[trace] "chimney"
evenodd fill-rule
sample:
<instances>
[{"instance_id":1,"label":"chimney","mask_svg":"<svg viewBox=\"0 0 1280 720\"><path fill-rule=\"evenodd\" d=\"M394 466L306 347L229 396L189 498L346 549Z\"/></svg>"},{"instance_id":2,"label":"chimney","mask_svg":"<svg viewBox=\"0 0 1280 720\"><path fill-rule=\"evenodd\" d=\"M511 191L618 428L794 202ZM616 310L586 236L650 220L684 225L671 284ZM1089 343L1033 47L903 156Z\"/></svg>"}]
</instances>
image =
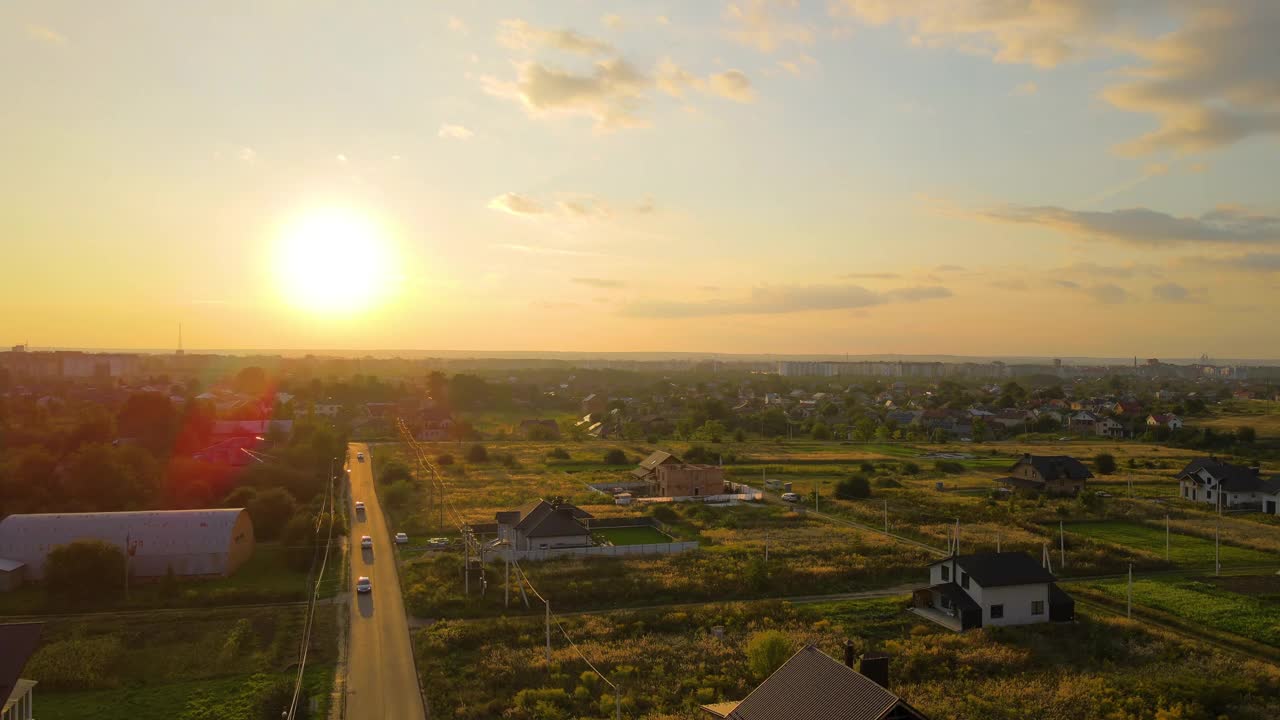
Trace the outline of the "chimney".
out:
<instances>
[{"instance_id":1,"label":"chimney","mask_svg":"<svg viewBox=\"0 0 1280 720\"><path fill-rule=\"evenodd\" d=\"M855 669L854 662L854 645L852 641L847 638L844 647L844 663L851 669Z\"/></svg>"},{"instance_id":2,"label":"chimney","mask_svg":"<svg viewBox=\"0 0 1280 720\"><path fill-rule=\"evenodd\" d=\"M884 654L868 654L863 656L860 662L858 672L887 690L889 685L889 656Z\"/></svg>"}]
</instances>

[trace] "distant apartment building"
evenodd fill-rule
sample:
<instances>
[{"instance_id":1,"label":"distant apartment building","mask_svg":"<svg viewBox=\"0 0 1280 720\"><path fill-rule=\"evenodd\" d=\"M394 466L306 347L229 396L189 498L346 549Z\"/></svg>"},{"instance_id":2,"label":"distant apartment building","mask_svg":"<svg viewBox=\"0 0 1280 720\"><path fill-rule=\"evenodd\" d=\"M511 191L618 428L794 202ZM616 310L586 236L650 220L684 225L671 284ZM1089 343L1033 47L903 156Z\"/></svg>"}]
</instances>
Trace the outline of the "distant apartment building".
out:
<instances>
[{"instance_id":1,"label":"distant apartment building","mask_svg":"<svg viewBox=\"0 0 1280 720\"><path fill-rule=\"evenodd\" d=\"M1008 375L1006 366L1001 362L985 363L962 363L883 361L829 362L818 361L779 361L777 372L784 377L825 377L848 376L929 378L959 377L964 378L998 378Z\"/></svg>"}]
</instances>

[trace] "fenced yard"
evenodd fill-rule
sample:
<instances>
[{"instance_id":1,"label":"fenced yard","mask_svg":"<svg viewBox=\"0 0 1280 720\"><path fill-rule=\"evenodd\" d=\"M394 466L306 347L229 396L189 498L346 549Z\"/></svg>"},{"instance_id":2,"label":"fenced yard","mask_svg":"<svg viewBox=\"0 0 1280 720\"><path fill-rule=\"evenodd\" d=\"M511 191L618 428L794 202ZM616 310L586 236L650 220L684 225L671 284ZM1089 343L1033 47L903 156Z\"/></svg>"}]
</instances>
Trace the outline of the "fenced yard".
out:
<instances>
[{"instance_id":1,"label":"fenced yard","mask_svg":"<svg viewBox=\"0 0 1280 720\"><path fill-rule=\"evenodd\" d=\"M594 530L593 535L606 541L609 545L620 546L671 543L673 538L650 526L637 526L633 527L603 528Z\"/></svg>"}]
</instances>

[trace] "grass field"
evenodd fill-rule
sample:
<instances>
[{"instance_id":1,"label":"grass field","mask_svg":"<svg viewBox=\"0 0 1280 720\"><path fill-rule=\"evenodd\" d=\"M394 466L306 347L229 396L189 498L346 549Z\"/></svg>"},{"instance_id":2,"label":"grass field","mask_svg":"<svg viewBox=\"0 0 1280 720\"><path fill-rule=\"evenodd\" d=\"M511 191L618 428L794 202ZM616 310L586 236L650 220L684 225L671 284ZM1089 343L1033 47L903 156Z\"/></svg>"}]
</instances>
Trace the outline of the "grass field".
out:
<instances>
[{"instance_id":1,"label":"grass field","mask_svg":"<svg viewBox=\"0 0 1280 720\"><path fill-rule=\"evenodd\" d=\"M672 538L653 527L628 527L626 528L615 528L597 529L592 531L593 535L603 538L613 545L636 545L672 542Z\"/></svg>"},{"instance_id":2,"label":"grass field","mask_svg":"<svg viewBox=\"0 0 1280 720\"><path fill-rule=\"evenodd\" d=\"M47 621L40 646L23 671L41 683L37 691L39 717L95 720L137 718L262 718L260 703L289 681L290 670L296 661L304 617L304 608L223 609L193 610L161 615L119 615ZM336 657L337 607L321 606L317 611L309 660L309 687L324 695Z\"/></svg>"},{"instance_id":3,"label":"grass field","mask_svg":"<svg viewBox=\"0 0 1280 720\"><path fill-rule=\"evenodd\" d=\"M1280 439L1280 402L1268 401L1230 401L1222 406L1217 414L1211 418L1195 420L1194 425L1209 427L1221 432L1231 432L1240 427L1253 427L1259 438Z\"/></svg>"},{"instance_id":4,"label":"grass field","mask_svg":"<svg viewBox=\"0 0 1280 720\"><path fill-rule=\"evenodd\" d=\"M853 641L855 653L884 652L890 654L892 688L933 720L1013 720L1019 718L1094 720L1169 718L1260 720L1280 714L1279 681L1272 666L1181 642L1136 622L1082 615L1077 623L1006 628L960 634L948 632L906 613L906 597L797 606L774 602L736 603L666 611L625 611L563 619L564 630L599 670L621 688L623 716L640 720L702 720L699 704L742 699L762 680L748 665L746 646L762 629L780 632L793 651L811 643L838 660L846 639ZM613 695L559 634L553 638L551 667L543 659L542 630L538 618L512 618L483 623L442 622L414 634L418 665L427 695L442 715L461 720L612 717ZM466 668L468 683L457 683L459 668ZM1114 714L1116 703L1123 703L1125 715Z\"/></svg>"},{"instance_id":5,"label":"grass field","mask_svg":"<svg viewBox=\"0 0 1280 720\"><path fill-rule=\"evenodd\" d=\"M1163 558L1165 554L1165 532L1161 529L1125 521L1097 521L1081 523L1070 523L1065 526L1069 533L1128 548L1150 556ZM1182 566L1213 566L1215 553L1213 541L1175 532L1170 534L1169 561ZM1252 549L1221 543L1220 550L1221 561L1224 566L1269 564L1278 561L1275 556Z\"/></svg>"},{"instance_id":6,"label":"grass field","mask_svg":"<svg viewBox=\"0 0 1280 720\"><path fill-rule=\"evenodd\" d=\"M1191 622L1238 635L1280 648L1280 606L1273 595L1254 595L1234 592L1227 588L1248 586L1244 578L1221 578L1205 577L1192 580L1156 578L1135 579L1133 586L1133 603L1165 612ZM1088 586L1096 589L1117 600L1126 600L1127 586L1124 580L1093 583Z\"/></svg>"},{"instance_id":7,"label":"grass field","mask_svg":"<svg viewBox=\"0 0 1280 720\"><path fill-rule=\"evenodd\" d=\"M41 585L33 583L8 593L0 593L0 615L16 615L129 609L214 607L221 605L303 601L309 596L307 570L294 567L286 559L286 550L277 543L258 543L250 560L229 577L182 579L174 590L166 590L162 583L138 578L132 582L128 598L104 596L77 596L74 606L49 596ZM337 573L321 584L321 597L330 597L337 592L340 581Z\"/></svg>"}]
</instances>

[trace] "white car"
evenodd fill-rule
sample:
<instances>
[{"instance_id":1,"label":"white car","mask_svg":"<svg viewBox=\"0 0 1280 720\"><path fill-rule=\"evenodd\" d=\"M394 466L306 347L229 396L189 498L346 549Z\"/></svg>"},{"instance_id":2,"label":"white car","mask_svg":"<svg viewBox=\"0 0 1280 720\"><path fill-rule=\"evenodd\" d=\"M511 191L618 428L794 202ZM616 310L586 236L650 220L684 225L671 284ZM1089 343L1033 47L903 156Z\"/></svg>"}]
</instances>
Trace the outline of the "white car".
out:
<instances>
[{"instance_id":1,"label":"white car","mask_svg":"<svg viewBox=\"0 0 1280 720\"><path fill-rule=\"evenodd\" d=\"M403 532L399 532L395 534L395 542L398 544L407 544L409 541L407 534Z\"/></svg>"},{"instance_id":2,"label":"white car","mask_svg":"<svg viewBox=\"0 0 1280 720\"><path fill-rule=\"evenodd\" d=\"M359 593L371 593L372 588L370 579L364 575L358 578L356 585L356 591Z\"/></svg>"},{"instance_id":3,"label":"white car","mask_svg":"<svg viewBox=\"0 0 1280 720\"><path fill-rule=\"evenodd\" d=\"M357 460L360 462L364 462L364 456L363 452L358 452L357 455Z\"/></svg>"},{"instance_id":4,"label":"white car","mask_svg":"<svg viewBox=\"0 0 1280 720\"><path fill-rule=\"evenodd\" d=\"M365 505L363 501L356 501L354 507L357 512L365 512Z\"/></svg>"},{"instance_id":5,"label":"white car","mask_svg":"<svg viewBox=\"0 0 1280 720\"><path fill-rule=\"evenodd\" d=\"M800 498L798 494L793 492L786 492L781 495L781 499L788 502L799 502Z\"/></svg>"},{"instance_id":6,"label":"white car","mask_svg":"<svg viewBox=\"0 0 1280 720\"><path fill-rule=\"evenodd\" d=\"M438 549L448 548L450 540L444 537L436 537L429 540L428 544L431 548Z\"/></svg>"},{"instance_id":7,"label":"white car","mask_svg":"<svg viewBox=\"0 0 1280 720\"><path fill-rule=\"evenodd\" d=\"M373 549L373 541L370 535L363 535L361 539L361 547L367 549Z\"/></svg>"}]
</instances>

